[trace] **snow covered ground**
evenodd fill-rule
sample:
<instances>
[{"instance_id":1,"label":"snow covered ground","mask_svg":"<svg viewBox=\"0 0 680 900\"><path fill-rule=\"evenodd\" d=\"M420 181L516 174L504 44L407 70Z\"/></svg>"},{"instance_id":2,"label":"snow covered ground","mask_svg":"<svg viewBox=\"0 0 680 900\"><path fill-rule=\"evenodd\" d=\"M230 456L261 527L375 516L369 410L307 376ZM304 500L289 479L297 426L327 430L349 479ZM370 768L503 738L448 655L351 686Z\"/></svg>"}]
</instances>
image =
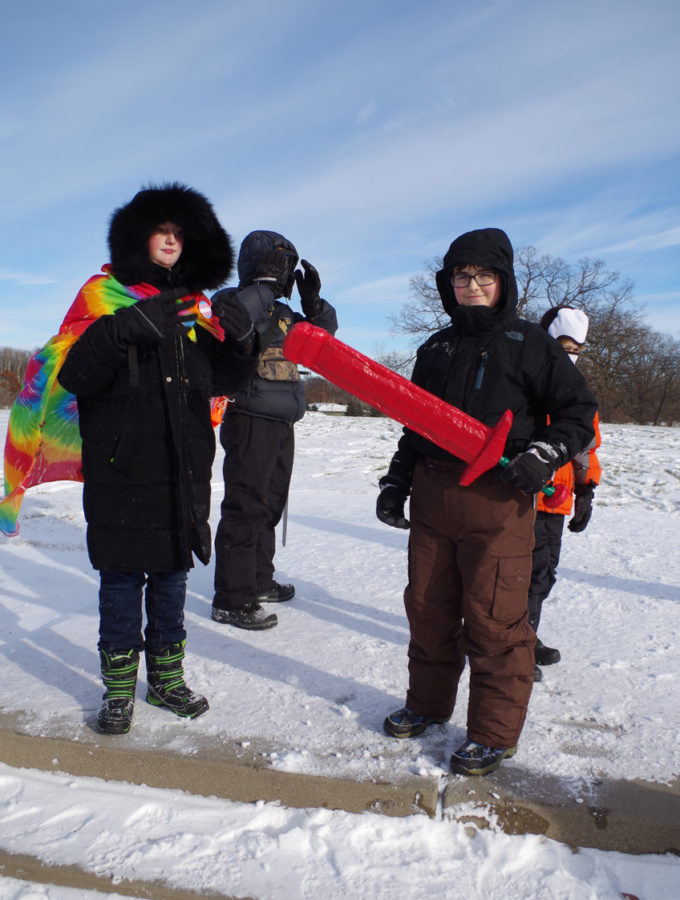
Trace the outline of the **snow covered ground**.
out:
<instances>
[{"instance_id":1,"label":"snow covered ground","mask_svg":"<svg viewBox=\"0 0 680 900\"><path fill-rule=\"evenodd\" d=\"M297 448L286 545L277 551L277 578L296 583L297 598L277 608L279 627L253 634L210 621L212 567L194 569L190 575L187 608L189 683L209 696L211 711L194 722L180 721L139 701L131 736L109 740L140 742L164 736L172 747L189 754L198 736L243 744L262 739L271 749L269 765L285 771L341 777L397 777L410 773L446 777L450 753L465 734L466 681L451 722L413 741L397 742L382 734L382 719L404 701L408 632L402 608L407 534L384 526L374 516L376 485L394 450L401 428L390 420L308 414L296 429ZM483 898L616 898L624 891L642 898L678 898L680 859L585 851L577 853L540 836L512 837L491 830L474 834L455 822L418 816L400 819L317 810L290 810L269 804L249 805L0 765L0 849L126 878L164 878L173 886L266 898L478 897ZM604 425L601 458L605 472L591 524L581 536L566 532L558 583L544 609L541 637L562 650L563 663L543 670L544 680L535 689L517 757L504 763L577 785L600 777L670 782L680 776L680 656L677 645L680 592L680 429ZM18 538L0 537L0 606L2 610L0 711L23 713L22 726L35 734L63 734L91 728L101 693L96 652L98 579L86 557L80 485L63 482L31 490L25 500ZM0 877L0 898L72 898L65 888L26 886ZM217 519L222 489L219 451L214 471L213 524ZM0 411L0 435L5 433L7 411Z\"/></svg>"}]
</instances>

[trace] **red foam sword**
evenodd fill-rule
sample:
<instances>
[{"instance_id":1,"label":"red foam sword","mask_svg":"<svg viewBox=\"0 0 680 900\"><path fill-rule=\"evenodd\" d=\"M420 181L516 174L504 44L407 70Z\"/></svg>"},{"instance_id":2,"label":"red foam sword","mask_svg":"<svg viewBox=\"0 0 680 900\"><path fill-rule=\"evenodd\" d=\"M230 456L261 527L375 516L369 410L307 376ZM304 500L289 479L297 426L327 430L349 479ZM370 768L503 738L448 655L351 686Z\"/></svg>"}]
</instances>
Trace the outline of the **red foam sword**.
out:
<instances>
[{"instance_id":1,"label":"red foam sword","mask_svg":"<svg viewBox=\"0 0 680 900\"><path fill-rule=\"evenodd\" d=\"M506 410L492 429L398 374L338 340L322 329L302 321L289 331L284 341L283 352L288 360L305 366L466 462L467 466L460 478L460 484L467 486L483 473L497 464L507 465L508 459L502 454L513 419L511 410ZM550 506L563 502L564 497L551 496ZM549 486L545 489L546 496L554 495L555 489Z\"/></svg>"}]
</instances>

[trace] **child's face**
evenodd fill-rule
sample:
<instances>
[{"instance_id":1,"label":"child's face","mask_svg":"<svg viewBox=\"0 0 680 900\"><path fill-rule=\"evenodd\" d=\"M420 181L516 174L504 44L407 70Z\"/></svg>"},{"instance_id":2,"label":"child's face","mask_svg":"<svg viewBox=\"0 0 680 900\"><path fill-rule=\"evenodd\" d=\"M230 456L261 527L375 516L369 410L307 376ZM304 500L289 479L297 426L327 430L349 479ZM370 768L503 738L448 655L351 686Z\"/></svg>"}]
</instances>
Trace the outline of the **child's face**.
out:
<instances>
[{"instance_id":1,"label":"child's face","mask_svg":"<svg viewBox=\"0 0 680 900\"><path fill-rule=\"evenodd\" d=\"M564 348L567 353L574 354L578 355L581 351L583 345L578 343L570 337L564 336L560 336L558 339Z\"/></svg>"},{"instance_id":2,"label":"child's face","mask_svg":"<svg viewBox=\"0 0 680 900\"><path fill-rule=\"evenodd\" d=\"M565 350L574 364L578 362L579 355L584 345L578 343L568 336L560 336L558 340Z\"/></svg>"},{"instance_id":3,"label":"child's face","mask_svg":"<svg viewBox=\"0 0 680 900\"><path fill-rule=\"evenodd\" d=\"M183 230L173 222L163 222L156 228L149 239L148 245L150 260L156 264L171 269L179 259L183 248Z\"/></svg>"},{"instance_id":4,"label":"child's face","mask_svg":"<svg viewBox=\"0 0 680 900\"><path fill-rule=\"evenodd\" d=\"M502 294L503 286L502 279L500 275L487 268L474 265L468 265L461 267L456 267L452 279L456 300L460 306L480 306L495 307L499 302ZM483 273L490 277L494 275L494 280L489 284L479 285L475 278L469 277L467 286L459 287L455 285L456 275L476 275Z\"/></svg>"}]
</instances>

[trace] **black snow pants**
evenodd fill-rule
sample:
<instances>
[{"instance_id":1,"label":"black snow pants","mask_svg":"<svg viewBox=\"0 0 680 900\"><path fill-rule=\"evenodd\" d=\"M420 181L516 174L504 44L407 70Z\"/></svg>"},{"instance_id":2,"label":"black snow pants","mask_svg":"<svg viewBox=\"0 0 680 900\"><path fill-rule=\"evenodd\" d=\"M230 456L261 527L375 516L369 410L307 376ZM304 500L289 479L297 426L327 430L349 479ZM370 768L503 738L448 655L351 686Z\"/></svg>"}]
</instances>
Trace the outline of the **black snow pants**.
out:
<instances>
[{"instance_id":1,"label":"black snow pants","mask_svg":"<svg viewBox=\"0 0 680 900\"><path fill-rule=\"evenodd\" d=\"M537 631L541 616L542 604L549 594L556 581L556 571L559 561L565 516L560 514L538 511L536 516L535 529L535 544L532 559L532 574L528 597L529 622L533 629Z\"/></svg>"},{"instance_id":2,"label":"black snow pants","mask_svg":"<svg viewBox=\"0 0 680 900\"><path fill-rule=\"evenodd\" d=\"M273 587L275 544L275 528L281 519L288 495L294 459L294 427L292 423L270 420L250 415L227 412L221 425L220 440L225 452L223 468L225 495L221 507L221 517L215 540L214 607L222 609L239 609Z\"/></svg>"}]
</instances>

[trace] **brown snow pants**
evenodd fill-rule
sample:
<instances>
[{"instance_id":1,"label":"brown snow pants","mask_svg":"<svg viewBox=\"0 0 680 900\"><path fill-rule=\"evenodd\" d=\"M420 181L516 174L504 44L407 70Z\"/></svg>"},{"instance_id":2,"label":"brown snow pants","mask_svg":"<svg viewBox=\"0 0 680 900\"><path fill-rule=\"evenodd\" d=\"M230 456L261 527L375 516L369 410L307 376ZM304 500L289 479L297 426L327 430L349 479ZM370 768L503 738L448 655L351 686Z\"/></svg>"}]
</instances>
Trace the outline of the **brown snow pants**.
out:
<instances>
[{"instance_id":1,"label":"brown snow pants","mask_svg":"<svg viewBox=\"0 0 680 900\"><path fill-rule=\"evenodd\" d=\"M533 497L499 481L494 472L485 473L467 488L458 484L464 464L424 460L416 465L410 504L409 581L403 597L410 627L408 707L418 714L447 720L453 712L458 685L467 657L471 668L467 723L467 737L489 747L515 747L523 727L533 683L535 633L528 623L527 598L531 575L534 522Z\"/></svg>"}]
</instances>

